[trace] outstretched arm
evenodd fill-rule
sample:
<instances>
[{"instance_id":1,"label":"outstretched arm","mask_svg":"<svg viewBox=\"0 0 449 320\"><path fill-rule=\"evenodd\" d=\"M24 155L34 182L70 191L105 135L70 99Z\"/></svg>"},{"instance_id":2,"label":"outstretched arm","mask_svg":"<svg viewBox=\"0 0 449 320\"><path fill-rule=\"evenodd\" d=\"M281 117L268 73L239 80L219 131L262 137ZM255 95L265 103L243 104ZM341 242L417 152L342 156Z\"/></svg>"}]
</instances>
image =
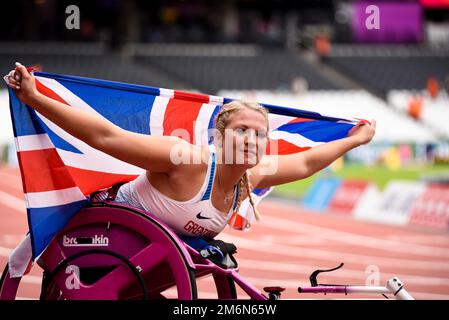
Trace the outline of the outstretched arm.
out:
<instances>
[{"instance_id":1,"label":"outstretched arm","mask_svg":"<svg viewBox=\"0 0 449 320\"><path fill-rule=\"evenodd\" d=\"M35 79L24 66L20 65L16 67L15 73L10 73L9 80L9 86L14 89L19 99L70 134L95 148L121 160L153 172L169 172L177 167L170 159L172 148L176 146L176 150L192 154L198 151L192 145L179 138L166 136L151 136L139 134L124 130L105 119L80 109L68 107L64 104L41 94L36 88Z\"/></svg>"},{"instance_id":2,"label":"outstretched arm","mask_svg":"<svg viewBox=\"0 0 449 320\"><path fill-rule=\"evenodd\" d=\"M326 143L302 152L288 155L274 156L269 155L267 160L275 169L272 174L263 174L263 167L258 165L251 169L252 172L251 181L254 187L262 188L287 183L306 178L323 169L350 150L363 144L370 142L375 133L376 121L372 120L371 124L360 124L353 127L349 132L348 137Z\"/></svg>"}]
</instances>

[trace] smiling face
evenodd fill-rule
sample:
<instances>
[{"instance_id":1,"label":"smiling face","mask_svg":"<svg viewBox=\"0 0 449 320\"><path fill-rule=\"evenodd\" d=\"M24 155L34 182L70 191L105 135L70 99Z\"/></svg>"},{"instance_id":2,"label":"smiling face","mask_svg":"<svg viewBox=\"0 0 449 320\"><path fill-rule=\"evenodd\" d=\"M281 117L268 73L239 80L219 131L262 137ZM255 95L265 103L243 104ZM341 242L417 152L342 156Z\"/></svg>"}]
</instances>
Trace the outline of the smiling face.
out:
<instances>
[{"instance_id":1,"label":"smiling face","mask_svg":"<svg viewBox=\"0 0 449 320\"><path fill-rule=\"evenodd\" d=\"M219 131L218 144L221 148L224 163L231 164L241 165L247 168L255 166L261 159L265 151L268 138L268 127L266 111L258 105L252 103L248 108L248 104L239 102L234 102L235 109L229 110L224 117L226 121L222 121L217 128Z\"/></svg>"}]
</instances>

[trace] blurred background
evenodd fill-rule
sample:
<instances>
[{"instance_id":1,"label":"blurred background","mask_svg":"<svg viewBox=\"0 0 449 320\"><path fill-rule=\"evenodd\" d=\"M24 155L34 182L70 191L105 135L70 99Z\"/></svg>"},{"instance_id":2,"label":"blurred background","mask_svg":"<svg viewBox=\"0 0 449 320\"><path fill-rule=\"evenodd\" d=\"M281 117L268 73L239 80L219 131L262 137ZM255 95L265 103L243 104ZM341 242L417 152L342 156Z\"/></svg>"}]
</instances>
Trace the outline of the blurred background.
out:
<instances>
[{"instance_id":1,"label":"blurred background","mask_svg":"<svg viewBox=\"0 0 449 320\"><path fill-rule=\"evenodd\" d=\"M418 298L449 298L449 103L449 0L346 0L257 1L253 0L192 1L94 0L90 1L16 0L2 3L0 17L0 72L6 74L17 61L42 71L120 81L173 89L178 89L311 110L329 115L375 119L379 127L372 143L353 150L324 170L310 178L276 187L264 212L282 215L283 206L289 206L285 219L291 219L291 214L302 215L294 221L308 222L318 228L312 235L298 224L303 236L281 245L289 246L320 247L353 261L351 278L359 284L366 280L364 258L352 256L362 247L378 266L388 274L401 274L406 284L408 278ZM6 211L11 210L11 203L20 200L20 181L9 114L7 90L4 84L0 89L0 156L2 164L0 175L5 187L0 192L0 203ZM319 252L305 252L301 255L313 259L306 263L297 254L296 266L301 260L303 271L289 278L305 280L313 267L338 265L335 259L321 261ZM246 236L263 241L269 246L288 239L271 236L265 228ZM71 17L70 4L79 8L79 26ZM242 236L230 232L227 236L251 250L252 246L237 238ZM12 248L19 238L6 237L2 240ZM295 260L285 258L284 266ZM336 228L345 234L333 234ZM244 255L249 268L251 259Z\"/></svg>"}]
</instances>

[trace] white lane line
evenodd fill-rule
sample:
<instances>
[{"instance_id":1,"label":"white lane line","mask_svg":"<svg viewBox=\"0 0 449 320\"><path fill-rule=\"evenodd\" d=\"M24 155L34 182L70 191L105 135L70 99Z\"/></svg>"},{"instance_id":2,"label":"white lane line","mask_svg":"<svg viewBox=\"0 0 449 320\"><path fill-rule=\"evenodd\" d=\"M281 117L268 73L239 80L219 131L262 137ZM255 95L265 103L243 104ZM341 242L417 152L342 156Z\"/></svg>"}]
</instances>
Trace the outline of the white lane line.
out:
<instances>
[{"instance_id":1,"label":"white lane line","mask_svg":"<svg viewBox=\"0 0 449 320\"><path fill-rule=\"evenodd\" d=\"M295 237L289 236L278 236L271 234L267 234L269 235L263 235L257 238L259 240L270 243L278 243L294 245L321 245L326 243L327 241L326 240L315 235L316 236L305 235L293 236Z\"/></svg>"},{"instance_id":2,"label":"white lane line","mask_svg":"<svg viewBox=\"0 0 449 320\"><path fill-rule=\"evenodd\" d=\"M4 235L0 235L0 244L5 246L8 248L15 247L24 239L25 235L26 234L2 234ZM1 253L0 255L1 257Z\"/></svg>"},{"instance_id":3,"label":"white lane line","mask_svg":"<svg viewBox=\"0 0 449 320\"><path fill-rule=\"evenodd\" d=\"M12 251L12 249L0 246L0 256L6 257L10 257L9 256Z\"/></svg>"},{"instance_id":4,"label":"white lane line","mask_svg":"<svg viewBox=\"0 0 449 320\"><path fill-rule=\"evenodd\" d=\"M383 250L405 252L410 253L411 250L414 254L426 255L437 257L449 257L449 250L445 248L406 243L400 241L380 239L366 236L357 235L343 231L339 231L329 228L316 226L295 221L291 221L275 217L265 216L263 220L268 223L264 225L270 228L296 232L299 230L312 235L316 239L318 237L341 242L348 243L352 245L365 246ZM24 200L2 191L0 191L0 202L9 207L26 214L26 209ZM297 244L295 238L290 238L289 242L293 244ZM304 236L300 236L301 241Z\"/></svg>"},{"instance_id":5,"label":"white lane line","mask_svg":"<svg viewBox=\"0 0 449 320\"><path fill-rule=\"evenodd\" d=\"M374 248L388 251L405 252L420 255L435 257L449 257L449 250L440 247L430 246L400 242L400 241L387 240L360 235L324 227L317 226L310 224L302 223L298 221L292 221L265 215L262 221L264 221L266 227L284 231L299 232L320 236L321 237L327 239L359 246Z\"/></svg>"},{"instance_id":6,"label":"white lane line","mask_svg":"<svg viewBox=\"0 0 449 320\"><path fill-rule=\"evenodd\" d=\"M28 275L30 274L26 275L21 279L21 283L22 282L29 284L37 285L41 285L42 281L42 276ZM3 270L0 270L0 272L3 272Z\"/></svg>"},{"instance_id":7,"label":"white lane line","mask_svg":"<svg viewBox=\"0 0 449 320\"><path fill-rule=\"evenodd\" d=\"M307 281L301 281L294 279L279 279L281 280L258 278L260 277L254 277L244 276L245 280L251 283L255 286L259 288L266 286L278 285L286 287L290 289L296 290L300 286L307 287L311 284ZM418 299L449 299L449 294L430 293L426 292L414 291L409 291L412 295L414 297ZM26 283L40 285L43 278L36 276L26 276L21 280ZM215 299L217 296L215 292L210 292L204 289L200 289L199 292L200 292L199 297L205 299ZM213 284L213 279L210 275L209 277L201 278L200 282L207 284ZM177 292L175 288L173 288L165 291L168 295L174 298L176 297ZM238 298L245 298L246 296L239 293ZM408 282L404 281L406 288ZM301 297L298 293L298 299ZM322 297L324 300L325 296ZM375 298L375 295L372 296ZM258 262L259 264L262 262Z\"/></svg>"},{"instance_id":8,"label":"white lane line","mask_svg":"<svg viewBox=\"0 0 449 320\"><path fill-rule=\"evenodd\" d=\"M364 254L357 254L336 252L335 249L326 250L305 248L273 243L266 243L259 240L252 240L242 237L221 233L219 239L224 241L233 242L239 247L257 252L262 252L270 255L277 254L281 254L285 256L305 258L312 258L317 260L332 261L336 263L343 262L359 264L365 263L370 265L387 266L401 269L414 270L418 269L422 270L449 271L449 263L443 262L431 262L413 259L404 259L384 257L375 256Z\"/></svg>"},{"instance_id":9,"label":"white lane line","mask_svg":"<svg viewBox=\"0 0 449 320\"><path fill-rule=\"evenodd\" d=\"M260 290L266 286L284 286L289 289L296 291L299 286L305 287L309 287L310 283L308 281L286 280L273 280L256 277L251 277L243 275L243 278L255 286ZM449 299L449 294L431 293L424 292L418 291L408 291L414 298L421 299ZM213 277L208 277L201 280L202 281L213 284ZM317 299L328 299L322 293L321 295L317 295ZM301 295L298 293L297 299L301 299ZM242 289L237 285L237 292ZM348 295L346 299L351 299L351 295ZM242 297L247 298L246 293L242 293L245 295ZM361 295L369 296L369 294L358 294ZM375 294L371 296L374 298L377 296ZM405 287L407 287L407 282L405 282ZM364 298L361 300L365 300L369 298ZM345 299L343 295L341 299ZM238 295L240 299L241 295ZM380 299L384 299L381 296Z\"/></svg>"},{"instance_id":10,"label":"white lane line","mask_svg":"<svg viewBox=\"0 0 449 320\"><path fill-rule=\"evenodd\" d=\"M240 267L244 270L250 269L252 270L267 271L267 274L275 274L278 272L290 273L298 275L303 275L304 279L308 279L309 275L315 270L319 268L327 268L327 266L316 266L287 263L283 263L248 259L241 258L237 260ZM430 277L405 274L401 272L396 274L382 272L380 267L379 278L388 279L395 277L399 277L405 284L425 285L434 286L449 286L449 278ZM325 274L327 277L343 279L353 279L364 280L360 283L365 283L367 278L372 276L363 270L347 269L343 268L333 272Z\"/></svg>"},{"instance_id":11,"label":"white lane line","mask_svg":"<svg viewBox=\"0 0 449 320\"><path fill-rule=\"evenodd\" d=\"M13 192L19 194L23 194L22 182L21 181L17 184L18 183L10 183L12 182L5 180L8 178L2 177L0 174L0 189L7 188L12 189Z\"/></svg>"},{"instance_id":12,"label":"white lane line","mask_svg":"<svg viewBox=\"0 0 449 320\"><path fill-rule=\"evenodd\" d=\"M449 298L449 294L441 294L433 293L415 292L409 292L415 299L420 300L448 300Z\"/></svg>"},{"instance_id":13,"label":"white lane line","mask_svg":"<svg viewBox=\"0 0 449 320\"><path fill-rule=\"evenodd\" d=\"M7 179L3 179L1 180L12 181L16 181L21 182L20 173L19 169L16 174L9 173L4 171L0 171L0 176L2 176Z\"/></svg>"},{"instance_id":14,"label":"white lane line","mask_svg":"<svg viewBox=\"0 0 449 320\"><path fill-rule=\"evenodd\" d=\"M21 281L22 282L35 285L39 285L39 287L42 283L42 276L39 276L27 275L23 277Z\"/></svg>"},{"instance_id":15,"label":"white lane line","mask_svg":"<svg viewBox=\"0 0 449 320\"><path fill-rule=\"evenodd\" d=\"M14 210L22 213L26 213L26 209L25 202L23 198L19 198L8 193L4 192L0 190L0 203L1 203L9 207Z\"/></svg>"},{"instance_id":16,"label":"white lane line","mask_svg":"<svg viewBox=\"0 0 449 320\"><path fill-rule=\"evenodd\" d=\"M278 286L285 287L289 289L297 290L298 287L310 287L310 283L306 282L302 282L295 280L277 280L263 279L255 277L246 277L244 278L258 288L269 286ZM430 293L424 292L412 291L408 291L415 299L419 297L419 299L442 299L446 300L449 299L449 294ZM317 295L323 299L327 299L326 298L325 294ZM372 294L373 299L377 298L380 295ZM298 293L298 299L301 299L301 294ZM350 299L350 295L348 295L346 299Z\"/></svg>"},{"instance_id":17,"label":"white lane line","mask_svg":"<svg viewBox=\"0 0 449 320\"><path fill-rule=\"evenodd\" d=\"M448 234L442 235L428 234L430 235L401 235L403 236L395 235L391 235L386 237L391 240L409 242L421 244L426 244L440 246L445 246L449 248L449 239Z\"/></svg>"},{"instance_id":18,"label":"white lane line","mask_svg":"<svg viewBox=\"0 0 449 320\"><path fill-rule=\"evenodd\" d=\"M352 252L357 251L362 251L358 243L354 244L353 242L350 246L342 247L338 240L321 238L322 239L317 239L317 235L312 234L310 235L286 236L281 235L277 236L273 234L268 235L264 235L253 237L254 241L255 239L266 242L278 243L295 246L313 246L319 245L331 248L336 248L340 251ZM390 248L377 248L369 247L368 250L364 247L364 251L369 251L380 250L390 252L396 250L390 250ZM403 248L403 251L397 250L398 254L402 253L411 254L407 250L407 248ZM431 259L435 259L441 258L437 255L430 257ZM439 247L441 250L445 250L449 251L449 248ZM413 258L417 258L416 255L412 254Z\"/></svg>"}]
</instances>

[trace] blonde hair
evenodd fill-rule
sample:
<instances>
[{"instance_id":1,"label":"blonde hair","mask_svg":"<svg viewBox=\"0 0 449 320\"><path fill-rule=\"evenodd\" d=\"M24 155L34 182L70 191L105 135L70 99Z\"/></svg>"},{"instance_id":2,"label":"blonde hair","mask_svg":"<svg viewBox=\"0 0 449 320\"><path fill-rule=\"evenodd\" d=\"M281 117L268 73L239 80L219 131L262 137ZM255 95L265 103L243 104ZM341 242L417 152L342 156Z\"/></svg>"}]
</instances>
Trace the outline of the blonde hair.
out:
<instances>
[{"instance_id":1,"label":"blonde hair","mask_svg":"<svg viewBox=\"0 0 449 320\"><path fill-rule=\"evenodd\" d=\"M269 126L268 111L261 105L257 103L253 102L247 102L234 100L226 104L224 104L215 118L215 127L222 135L229 124L232 118L232 115L241 110L246 108L252 110L256 111L262 114L266 120L267 126L267 131L269 130ZM260 214L255 205L252 197L251 193L253 189L248 177L248 173L246 170L239 181L240 192L235 211L237 213L239 209L243 200L243 189L245 188L247 191L250 204L254 212L256 219L260 221ZM234 214L230 224L234 226L237 215Z\"/></svg>"}]
</instances>

